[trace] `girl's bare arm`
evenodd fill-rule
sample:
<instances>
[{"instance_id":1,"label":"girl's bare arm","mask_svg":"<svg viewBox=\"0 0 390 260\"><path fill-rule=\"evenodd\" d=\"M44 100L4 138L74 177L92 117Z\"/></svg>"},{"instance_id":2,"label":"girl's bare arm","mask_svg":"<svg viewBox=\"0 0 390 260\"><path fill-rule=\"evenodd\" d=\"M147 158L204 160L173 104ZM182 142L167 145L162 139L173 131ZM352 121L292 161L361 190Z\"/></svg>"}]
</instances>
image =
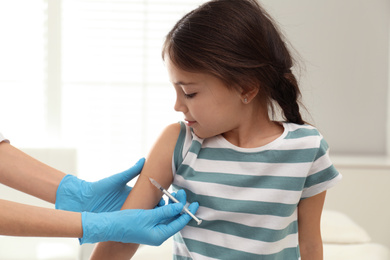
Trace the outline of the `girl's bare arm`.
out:
<instances>
[{"instance_id":1,"label":"girl's bare arm","mask_svg":"<svg viewBox=\"0 0 390 260\"><path fill-rule=\"evenodd\" d=\"M162 194L159 190L150 183L149 178L150 176L167 189L173 181L172 166L172 158L174 150L180 130L180 124L172 124L166 128L157 140L148 155L142 171L134 187L130 193L122 208L123 209L150 209L156 206L161 198ZM135 253L138 247L138 244L126 244L114 242L104 242L97 245L91 257L92 260L103 259L130 259Z\"/></svg>"},{"instance_id":2,"label":"girl's bare arm","mask_svg":"<svg viewBox=\"0 0 390 260\"><path fill-rule=\"evenodd\" d=\"M326 194L326 191L319 194L301 201L298 206L298 226L299 242L301 257L302 260L323 260L323 248L320 227L320 221Z\"/></svg>"}]
</instances>

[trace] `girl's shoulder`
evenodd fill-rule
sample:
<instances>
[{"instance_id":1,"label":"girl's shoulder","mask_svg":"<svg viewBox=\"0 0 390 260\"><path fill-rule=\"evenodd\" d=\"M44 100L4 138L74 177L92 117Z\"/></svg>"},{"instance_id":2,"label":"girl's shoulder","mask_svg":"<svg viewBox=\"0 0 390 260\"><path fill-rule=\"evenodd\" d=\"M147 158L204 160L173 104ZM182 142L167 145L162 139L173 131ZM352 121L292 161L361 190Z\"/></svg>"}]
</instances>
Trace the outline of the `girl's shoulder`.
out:
<instances>
[{"instance_id":1,"label":"girl's shoulder","mask_svg":"<svg viewBox=\"0 0 390 260\"><path fill-rule=\"evenodd\" d=\"M174 123L165 127L158 138L153 147L154 150L162 149L163 150L168 149L173 151L173 149L181 132L181 125L178 123Z\"/></svg>"},{"instance_id":2,"label":"girl's shoulder","mask_svg":"<svg viewBox=\"0 0 390 260\"><path fill-rule=\"evenodd\" d=\"M203 139L202 139L195 135L192 129L192 128L187 125L182 121L178 122L180 123L177 123L179 130L180 133L178 138L178 142L185 142L183 143L191 142L194 140L201 143L203 142Z\"/></svg>"},{"instance_id":3,"label":"girl's shoulder","mask_svg":"<svg viewBox=\"0 0 390 260\"><path fill-rule=\"evenodd\" d=\"M180 131L182 127L182 126L181 122L176 122L178 123L173 123L169 125L167 125L163 131L163 133L166 132L169 134L178 134Z\"/></svg>"}]
</instances>

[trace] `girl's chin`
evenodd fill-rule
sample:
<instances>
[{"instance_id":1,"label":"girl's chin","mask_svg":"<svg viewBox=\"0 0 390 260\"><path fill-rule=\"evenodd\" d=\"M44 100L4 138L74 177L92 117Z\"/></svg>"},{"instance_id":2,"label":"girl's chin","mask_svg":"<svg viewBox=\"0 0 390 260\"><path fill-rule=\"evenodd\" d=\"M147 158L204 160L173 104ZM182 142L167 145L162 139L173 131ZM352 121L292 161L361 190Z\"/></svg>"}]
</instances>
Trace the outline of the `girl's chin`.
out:
<instances>
[{"instance_id":1,"label":"girl's chin","mask_svg":"<svg viewBox=\"0 0 390 260\"><path fill-rule=\"evenodd\" d=\"M216 135L204 133L200 132L202 131L197 131L197 129L192 128L193 132L198 138L202 139L209 138L214 136Z\"/></svg>"}]
</instances>

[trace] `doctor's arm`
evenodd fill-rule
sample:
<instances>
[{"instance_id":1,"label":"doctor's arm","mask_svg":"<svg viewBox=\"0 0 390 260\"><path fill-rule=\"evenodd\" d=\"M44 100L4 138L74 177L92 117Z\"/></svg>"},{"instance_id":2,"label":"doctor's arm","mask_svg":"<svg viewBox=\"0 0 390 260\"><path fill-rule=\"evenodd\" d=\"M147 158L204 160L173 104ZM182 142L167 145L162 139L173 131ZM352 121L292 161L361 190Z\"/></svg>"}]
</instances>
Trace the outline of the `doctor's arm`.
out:
<instances>
[{"instance_id":1,"label":"doctor's arm","mask_svg":"<svg viewBox=\"0 0 390 260\"><path fill-rule=\"evenodd\" d=\"M83 236L81 217L81 213L63 211L27 205L4 200L0 200L0 235L19 236L53 237L70 237L79 238Z\"/></svg>"},{"instance_id":2,"label":"doctor's arm","mask_svg":"<svg viewBox=\"0 0 390 260\"><path fill-rule=\"evenodd\" d=\"M80 238L80 243L93 243L105 241L114 241L126 243L156 244L156 240L164 241L186 225L188 220L183 216L161 226L160 223L176 218L182 210L184 205L180 202L150 210L135 209L119 211L131 189L126 183L141 171L143 164L143 159L131 168L123 172L92 183L81 180L76 177L67 175L36 160L6 142L0 142L0 182L11 187L45 200L56 204L56 208L66 210L59 210L30 206L0 199L0 235L25 236L72 237Z\"/></svg>"},{"instance_id":3,"label":"doctor's arm","mask_svg":"<svg viewBox=\"0 0 390 260\"><path fill-rule=\"evenodd\" d=\"M49 202L55 203L57 189L59 184L66 174L55 169L33 158L6 142L0 142L0 183Z\"/></svg>"},{"instance_id":4,"label":"doctor's arm","mask_svg":"<svg viewBox=\"0 0 390 260\"><path fill-rule=\"evenodd\" d=\"M151 210L141 210L137 209L111 212L100 213L82 212L84 213L73 212L44 208L21 204L4 200L0 200L0 235L19 236L50 237L69 237L80 238L80 243L93 243L105 241L114 241L126 243L136 243L153 244L156 239L164 240L170 237L186 224L185 219L178 219L164 226L157 231L159 237L156 238L156 226L158 230L158 224L179 214L183 208L183 203L172 204Z\"/></svg>"}]
</instances>

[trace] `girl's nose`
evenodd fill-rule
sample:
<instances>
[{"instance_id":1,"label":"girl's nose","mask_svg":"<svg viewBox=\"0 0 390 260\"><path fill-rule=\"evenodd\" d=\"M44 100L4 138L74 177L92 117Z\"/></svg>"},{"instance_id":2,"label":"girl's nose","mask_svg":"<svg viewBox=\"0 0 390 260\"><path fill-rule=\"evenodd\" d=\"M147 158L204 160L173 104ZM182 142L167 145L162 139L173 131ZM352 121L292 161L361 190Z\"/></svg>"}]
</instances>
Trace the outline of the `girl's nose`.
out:
<instances>
[{"instance_id":1,"label":"girl's nose","mask_svg":"<svg viewBox=\"0 0 390 260\"><path fill-rule=\"evenodd\" d=\"M187 108L186 107L185 105L179 97L177 95L175 105L174 104L174 109L175 111L185 113Z\"/></svg>"}]
</instances>

